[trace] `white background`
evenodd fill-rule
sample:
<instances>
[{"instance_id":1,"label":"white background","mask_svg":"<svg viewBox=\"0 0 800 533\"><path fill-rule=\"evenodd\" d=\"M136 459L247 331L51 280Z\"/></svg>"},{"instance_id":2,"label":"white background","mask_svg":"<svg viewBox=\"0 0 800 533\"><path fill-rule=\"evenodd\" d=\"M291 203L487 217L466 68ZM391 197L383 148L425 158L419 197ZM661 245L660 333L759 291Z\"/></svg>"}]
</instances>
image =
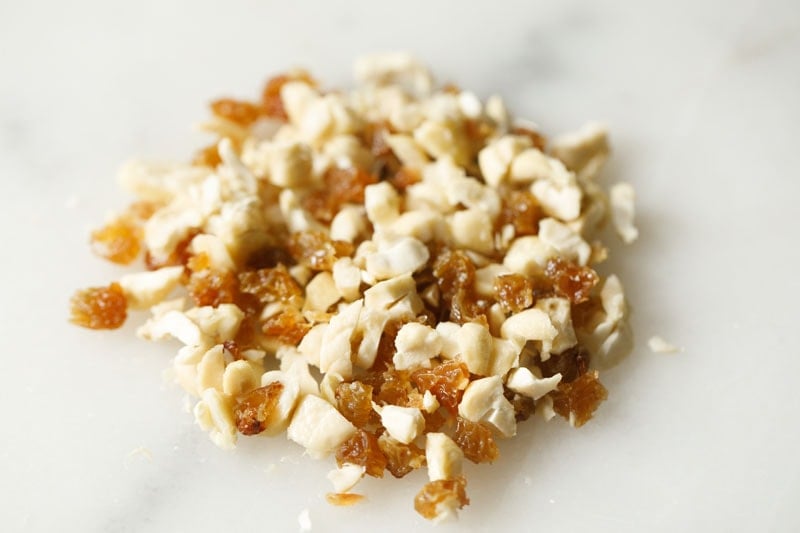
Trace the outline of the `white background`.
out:
<instances>
[{"instance_id":1,"label":"white background","mask_svg":"<svg viewBox=\"0 0 800 533\"><path fill-rule=\"evenodd\" d=\"M800 437L796 384L800 378L797 202L800 195L800 5L796 1L546 2L258 2L252 1L2 2L0 6L0 251L0 528L4 531L150 532L201 531L297 531L297 513L308 507L315 531L432 531L412 510L413 498L425 474L363 482L369 501L345 510L324 503L330 461L313 462L282 438L250 440L233 453L217 450L183 410L182 394L160 378L174 347L150 345L133 338L133 324L118 332L93 333L67 325L68 299L74 288L109 282L122 272L90 255L87 231L130 200L119 192L113 176L127 158L184 159L207 139L190 128L207 114L205 102L219 96L255 97L267 75L295 65L306 66L331 86L347 86L352 58L365 51L406 49L418 53L441 78L482 94L501 93L518 115L535 120L550 134L573 129L590 118L610 125L615 153L603 179L632 181L637 190L641 239L631 247L615 245L609 269L620 273L631 300L637 345L631 357L603 376L611 394L593 421L577 432L558 422L525 424L516 440L504 443L496 465L468 468L470 505L458 524L438 531L800 531ZM657 333L686 349L676 355L650 354L645 339ZM152 451L152 460L126 454L141 445Z\"/></svg>"}]
</instances>

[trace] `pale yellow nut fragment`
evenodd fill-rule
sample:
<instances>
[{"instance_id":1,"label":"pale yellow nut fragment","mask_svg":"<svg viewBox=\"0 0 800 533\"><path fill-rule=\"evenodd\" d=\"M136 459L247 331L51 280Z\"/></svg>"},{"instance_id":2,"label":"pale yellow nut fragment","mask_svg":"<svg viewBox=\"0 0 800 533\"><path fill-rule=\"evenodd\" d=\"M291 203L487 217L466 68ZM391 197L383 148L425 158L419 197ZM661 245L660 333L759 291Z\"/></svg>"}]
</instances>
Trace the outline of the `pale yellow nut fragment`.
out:
<instances>
[{"instance_id":1,"label":"pale yellow nut fragment","mask_svg":"<svg viewBox=\"0 0 800 533\"><path fill-rule=\"evenodd\" d=\"M436 324L436 330L439 334L442 341L441 356L451 360L459 357L461 348L459 342L459 336L462 326L454 322L443 321Z\"/></svg>"},{"instance_id":2,"label":"pale yellow nut fragment","mask_svg":"<svg viewBox=\"0 0 800 533\"><path fill-rule=\"evenodd\" d=\"M651 351L655 353L675 353L680 351L680 348L667 341L663 337L655 335L649 338L648 342L648 346Z\"/></svg>"},{"instance_id":3,"label":"pale yellow nut fragment","mask_svg":"<svg viewBox=\"0 0 800 533\"><path fill-rule=\"evenodd\" d=\"M173 289L179 284L183 271L183 266L167 267L156 270L125 275L120 278L119 283L125 294L129 307L135 309L142 309L151 307L166 298Z\"/></svg>"},{"instance_id":4,"label":"pale yellow nut fragment","mask_svg":"<svg viewBox=\"0 0 800 533\"><path fill-rule=\"evenodd\" d=\"M587 123L575 132L559 136L551 144L551 152L571 169L588 177L592 177L602 166L606 159L610 150L608 140L606 127L597 123Z\"/></svg>"},{"instance_id":5,"label":"pale yellow nut fragment","mask_svg":"<svg viewBox=\"0 0 800 533\"><path fill-rule=\"evenodd\" d=\"M423 395L422 402L422 408L426 413L432 413L436 411L440 406L438 399L428 390L426 390Z\"/></svg>"},{"instance_id":6,"label":"pale yellow nut fragment","mask_svg":"<svg viewBox=\"0 0 800 533\"><path fill-rule=\"evenodd\" d=\"M421 367L430 368L430 359L440 354L442 341L436 330L431 327L415 322L411 322L402 326L398 332L395 341L396 352L393 358L393 363L398 370L408 370Z\"/></svg>"},{"instance_id":7,"label":"pale yellow nut fragment","mask_svg":"<svg viewBox=\"0 0 800 533\"><path fill-rule=\"evenodd\" d=\"M461 248L465 248L471 250L484 254L491 254L494 249L494 242L492 221L488 213L479 209L467 209L454 212L450 220L450 229L455 245Z\"/></svg>"},{"instance_id":8,"label":"pale yellow nut fragment","mask_svg":"<svg viewBox=\"0 0 800 533\"><path fill-rule=\"evenodd\" d=\"M237 439L237 433L233 411L233 403L231 398L217 390L212 388L203 391L200 401L195 405L194 410L195 419L202 429L208 431L211 439L218 447L225 449L234 449Z\"/></svg>"},{"instance_id":9,"label":"pale yellow nut fragment","mask_svg":"<svg viewBox=\"0 0 800 533\"><path fill-rule=\"evenodd\" d=\"M621 182L612 186L610 190L611 217L616 231L625 244L630 244L638 238L638 229L634 226L635 204L635 192L632 186L628 183Z\"/></svg>"},{"instance_id":10,"label":"pale yellow nut fragment","mask_svg":"<svg viewBox=\"0 0 800 533\"><path fill-rule=\"evenodd\" d=\"M515 414L513 406L504 396L502 379L498 376L492 376L472 381L467 387L458 408L459 415L473 422L485 422L493 426L505 437L510 437L516 435L516 425Z\"/></svg>"},{"instance_id":11,"label":"pale yellow nut fragment","mask_svg":"<svg viewBox=\"0 0 800 533\"><path fill-rule=\"evenodd\" d=\"M222 391L227 394L233 397L249 392L260 386L260 380L263 370L260 365L244 360L230 362L225 368L222 378Z\"/></svg>"},{"instance_id":12,"label":"pale yellow nut fragment","mask_svg":"<svg viewBox=\"0 0 800 533\"><path fill-rule=\"evenodd\" d=\"M510 371L506 379L506 386L514 392L527 396L535 400L538 400L550 392L556 389L563 376L559 373L547 378L538 377L531 372L531 370L525 367L519 367Z\"/></svg>"},{"instance_id":13,"label":"pale yellow nut fragment","mask_svg":"<svg viewBox=\"0 0 800 533\"><path fill-rule=\"evenodd\" d=\"M384 426L391 437L404 444L409 444L419 435L423 432L425 425L425 420L419 408L405 407L394 405L385 405L379 409L381 424Z\"/></svg>"},{"instance_id":14,"label":"pale yellow nut fragment","mask_svg":"<svg viewBox=\"0 0 800 533\"><path fill-rule=\"evenodd\" d=\"M427 247L420 241L412 237L404 237L384 246L379 246L377 251L366 256L366 271L377 280L384 280L411 273L421 269L427 263L430 255Z\"/></svg>"},{"instance_id":15,"label":"pale yellow nut fragment","mask_svg":"<svg viewBox=\"0 0 800 533\"><path fill-rule=\"evenodd\" d=\"M212 388L223 393L223 377L227 361L225 359L223 346L220 344L208 349L197 365L197 390L203 391Z\"/></svg>"},{"instance_id":16,"label":"pale yellow nut fragment","mask_svg":"<svg viewBox=\"0 0 800 533\"><path fill-rule=\"evenodd\" d=\"M523 236L514 240L503 259L503 266L510 271L521 274L526 276L530 276L541 273L546 265L548 260L556 254L556 250L537 236Z\"/></svg>"},{"instance_id":17,"label":"pale yellow nut fragment","mask_svg":"<svg viewBox=\"0 0 800 533\"><path fill-rule=\"evenodd\" d=\"M348 257L344 257L336 260L333 266L332 274L335 285L341 296L347 301L352 301L359 298L360 294L361 276L361 270L354 264L352 259Z\"/></svg>"},{"instance_id":18,"label":"pale yellow nut fragment","mask_svg":"<svg viewBox=\"0 0 800 533\"><path fill-rule=\"evenodd\" d=\"M451 479L462 474L463 460L464 456L463 452L458 446L450 437L443 433L428 433L426 436L426 447L425 447L429 481L433 481Z\"/></svg>"},{"instance_id":19,"label":"pale yellow nut fragment","mask_svg":"<svg viewBox=\"0 0 800 533\"><path fill-rule=\"evenodd\" d=\"M348 463L344 463L342 466L332 470L326 475L333 486L333 492L338 494L350 492L362 478L366 470L365 466Z\"/></svg>"},{"instance_id":20,"label":"pale yellow nut fragment","mask_svg":"<svg viewBox=\"0 0 800 533\"><path fill-rule=\"evenodd\" d=\"M305 299L303 307L303 311L325 312L341 298L341 296L337 288L332 274L328 272L320 272L309 281L305 289Z\"/></svg>"},{"instance_id":21,"label":"pale yellow nut fragment","mask_svg":"<svg viewBox=\"0 0 800 533\"><path fill-rule=\"evenodd\" d=\"M218 236L209 234L200 234L195 236L190 245L190 251L195 255L204 254L208 257L210 266L217 270L226 271L233 270L235 266L230 254L224 243Z\"/></svg>"},{"instance_id":22,"label":"pale yellow nut fragment","mask_svg":"<svg viewBox=\"0 0 800 533\"><path fill-rule=\"evenodd\" d=\"M552 218L545 218L539 222L539 238L541 242L551 247L559 252L559 254L571 260L577 261L581 266L585 266L588 262L591 252L591 246L569 227Z\"/></svg>"},{"instance_id":23,"label":"pale yellow nut fragment","mask_svg":"<svg viewBox=\"0 0 800 533\"><path fill-rule=\"evenodd\" d=\"M491 142L480 151L478 155L478 161L482 176L488 185L496 187L508 178L509 170L517 155L530 146L530 140L520 136L506 135Z\"/></svg>"},{"instance_id":24,"label":"pale yellow nut fragment","mask_svg":"<svg viewBox=\"0 0 800 533\"><path fill-rule=\"evenodd\" d=\"M501 328L501 333L502 337L514 343L520 351L528 341L532 340L543 341L552 341L556 336L558 332L551 322L548 314L541 310L535 308L531 308L512 315L506 319Z\"/></svg>"},{"instance_id":25,"label":"pale yellow nut fragment","mask_svg":"<svg viewBox=\"0 0 800 533\"><path fill-rule=\"evenodd\" d=\"M155 262L166 262L177 245L187 237L192 230L204 225L206 218L200 209L183 200L160 209L144 223L143 240L145 245Z\"/></svg>"},{"instance_id":26,"label":"pale yellow nut fragment","mask_svg":"<svg viewBox=\"0 0 800 533\"><path fill-rule=\"evenodd\" d=\"M313 88L306 83L301 81L290 81L281 86L281 100L290 122L297 124L301 121L311 103L315 101L319 98L319 93Z\"/></svg>"},{"instance_id":27,"label":"pale yellow nut fragment","mask_svg":"<svg viewBox=\"0 0 800 533\"><path fill-rule=\"evenodd\" d=\"M421 147L434 159L438 159L444 157L452 157L457 165L463 165L467 163L467 153L464 141L456 132L447 125L440 122L430 120L426 120L419 126L414 131L413 137L417 144Z\"/></svg>"},{"instance_id":28,"label":"pale yellow nut fragment","mask_svg":"<svg viewBox=\"0 0 800 533\"><path fill-rule=\"evenodd\" d=\"M550 179L540 180L534 182L531 186L531 191L534 196L542 207L545 213L566 222L573 221L579 217L581 209L582 193L573 175L569 180L562 182Z\"/></svg>"},{"instance_id":29,"label":"pale yellow nut fragment","mask_svg":"<svg viewBox=\"0 0 800 533\"><path fill-rule=\"evenodd\" d=\"M361 237L366 235L368 231L368 224L365 210L362 206L346 205L336 214L331 222L330 231L331 239L344 241L354 243Z\"/></svg>"},{"instance_id":30,"label":"pale yellow nut fragment","mask_svg":"<svg viewBox=\"0 0 800 533\"><path fill-rule=\"evenodd\" d=\"M547 313L552 324L558 332L555 338L551 341L543 343L542 351L555 354L559 354L572 347L577 344L577 339L573 328L571 316L571 306L569 300L562 298L553 297L551 298L544 298L537 300L535 308Z\"/></svg>"},{"instance_id":31,"label":"pale yellow nut fragment","mask_svg":"<svg viewBox=\"0 0 800 533\"><path fill-rule=\"evenodd\" d=\"M169 310L150 319L142 326L137 331L137 335L148 340L161 340L172 337L189 346L208 346L212 344L212 340L200 329L197 324L182 312L174 310Z\"/></svg>"},{"instance_id":32,"label":"pale yellow nut fragment","mask_svg":"<svg viewBox=\"0 0 800 533\"><path fill-rule=\"evenodd\" d=\"M203 167L177 164L157 163L134 160L125 163L118 172L117 178L122 188L144 201L160 203L167 203L171 201L177 196L183 195L190 186L201 183L209 175L210 169Z\"/></svg>"},{"instance_id":33,"label":"pale yellow nut fragment","mask_svg":"<svg viewBox=\"0 0 800 533\"><path fill-rule=\"evenodd\" d=\"M368 219L375 225L389 224L399 216L400 204L400 198L398 193L390 183L384 181L380 183L367 186L364 191L365 197L365 206Z\"/></svg>"},{"instance_id":34,"label":"pale yellow nut fragment","mask_svg":"<svg viewBox=\"0 0 800 533\"><path fill-rule=\"evenodd\" d=\"M234 304L221 304L215 307L210 306L196 307L189 310L185 313L186 317L192 320L204 335L218 343L234 339L238 331L240 324L244 317L244 313Z\"/></svg>"},{"instance_id":35,"label":"pale yellow nut fragment","mask_svg":"<svg viewBox=\"0 0 800 533\"><path fill-rule=\"evenodd\" d=\"M489 374L491 364L493 341L491 334L486 326L476 323L466 323L461 326L457 336L458 353L470 372L477 375L485 376Z\"/></svg>"},{"instance_id":36,"label":"pale yellow nut fragment","mask_svg":"<svg viewBox=\"0 0 800 533\"><path fill-rule=\"evenodd\" d=\"M351 377L352 373L351 352L351 340L359 319L363 305L363 300L356 300L355 302L340 305L338 313L333 315L323 335L319 355L319 367L322 372L327 372L335 367L340 374L347 378Z\"/></svg>"},{"instance_id":37,"label":"pale yellow nut fragment","mask_svg":"<svg viewBox=\"0 0 800 533\"><path fill-rule=\"evenodd\" d=\"M267 386L274 382L280 382L284 387L273 410L268 414L266 419L263 423L264 429L261 434L265 436L273 436L281 433L286 430L301 396L299 387L292 377L281 371L276 371L265 372L261 377L261 387Z\"/></svg>"},{"instance_id":38,"label":"pale yellow nut fragment","mask_svg":"<svg viewBox=\"0 0 800 533\"><path fill-rule=\"evenodd\" d=\"M501 132L507 131L510 123L510 118L508 110L502 98L497 95L492 95L487 100L485 106L485 113L495 124L498 130Z\"/></svg>"},{"instance_id":39,"label":"pale yellow nut fragment","mask_svg":"<svg viewBox=\"0 0 800 533\"><path fill-rule=\"evenodd\" d=\"M356 428L329 403L318 396L308 395L301 400L295 411L287 431L287 435L289 439L304 447L313 458L323 458L331 453L355 433Z\"/></svg>"},{"instance_id":40,"label":"pale yellow nut fragment","mask_svg":"<svg viewBox=\"0 0 800 533\"><path fill-rule=\"evenodd\" d=\"M404 166L417 169L421 168L430 161L430 160L423 149L414 138L408 135L400 134L386 135L386 141L392 151Z\"/></svg>"},{"instance_id":41,"label":"pale yellow nut fragment","mask_svg":"<svg viewBox=\"0 0 800 533\"><path fill-rule=\"evenodd\" d=\"M489 374L496 376L505 376L510 369L519 365L519 357L520 351L518 343L509 340L493 337L491 360L491 365L489 369Z\"/></svg>"},{"instance_id":42,"label":"pale yellow nut fragment","mask_svg":"<svg viewBox=\"0 0 800 533\"><path fill-rule=\"evenodd\" d=\"M510 269L504 265L496 263L489 263L491 264L475 270L475 277L474 288L476 293L484 297L494 297L494 285L497 277L506 274L511 273Z\"/></svg>"},{"instance_id":43,"label":"pale yellow nut fragment","mask_svg":"<svg viewBox=\"0 0 800 533\"><path fill-rule=\"evenodd\" d=\"M362 169L369 168L372 162L372 155L354 135L339 135L327 141L323 147L322 153L333 161L335 165L340 168L360 168Z\"/></svg>"}]
</instances>

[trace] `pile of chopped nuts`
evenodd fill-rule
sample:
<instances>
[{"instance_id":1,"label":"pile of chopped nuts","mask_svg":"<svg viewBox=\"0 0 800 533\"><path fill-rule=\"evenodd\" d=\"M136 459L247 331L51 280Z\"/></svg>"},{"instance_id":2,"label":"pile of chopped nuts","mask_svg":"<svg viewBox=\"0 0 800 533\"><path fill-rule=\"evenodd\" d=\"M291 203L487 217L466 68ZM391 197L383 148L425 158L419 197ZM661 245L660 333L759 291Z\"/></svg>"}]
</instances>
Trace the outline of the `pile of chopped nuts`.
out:
<instances>
[{"instance_id":1,"label":"pile of chopped nuts","mask_svg":"<svg viewBox=\"0 0 800 533\"><path fill-rule=\"evenodd\" d=\"M177 339L182 345L173 361L174 379L195 398L194 418L220 448L232 448L240 436L285 434L314 457L334 456L338 467L328 475L334 487L327 500L349 506L364 497L351 491L364 475L401 477L426 465L429 479L414 500L420 515L437 521L455 515L468 501L461 462L488 463L499 458L497 440L515 436L518 424L535 413L549 420L557 413L577 427L588 421L607 394L595 369L625 353L631 347L623 289L616 275L603 278L593 269L609 252L596 238L609 216L626 242L634 240L632 188L618 183L609 197L594 179L609 152L605 129L593 124L550 142L533 125L513 121L499 96L485 100L451 85L437 87L427 69L406 54L386 54L362 58L356 65L357 88L349 92L323 90L306 72L296 71L270 79L259 101L217 100L210 105L214 116L202 126L218 138L189 164L128 163L121 171L121 182L138 200L91 235L93 252L118 264L128 264L142 257L147 271L125 275L109 286L78 291L72 301L72 321L87 328L112 329L123 325L129 309L149 309L152 315L137 332L148 340Z\"/></svg>"}]
</instances>

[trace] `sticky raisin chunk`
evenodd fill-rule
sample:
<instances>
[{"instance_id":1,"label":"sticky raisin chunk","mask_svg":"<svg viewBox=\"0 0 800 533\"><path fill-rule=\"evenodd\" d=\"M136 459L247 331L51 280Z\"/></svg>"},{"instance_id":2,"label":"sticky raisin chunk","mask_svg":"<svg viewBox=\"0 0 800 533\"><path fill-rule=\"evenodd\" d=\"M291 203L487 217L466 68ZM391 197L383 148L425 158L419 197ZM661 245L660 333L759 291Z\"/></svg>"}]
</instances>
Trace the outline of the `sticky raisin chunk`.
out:
<instances>
[{"instance_id":1,"label":"sticky raisin chunk","mask_svg":"<svg viewBox=\"0 0 800 533\"><path fill-rule=\"evenodd\" d=\"M572 304L579 304L585 302L589 299L592 288L598 283L599 278L596 272L588 266L581 266L569 261L559 258L548 260L545 270L545 274L553 283L556 293L570 300Z\"/></svg>"},{"instance_id":2,"label":"sticky raisin chunk","mask_svg":"<svg viewBox=\"0 0 800 533\"><path fill-rule=\"evenodd\" d=\"M141 248L142 231L140 227L127 217L120 217L99 229L92 232L91 237L91 249L97 255L117 264L128 264L134 261L139 255Z\"/></svg>"},{"instance_id":3,"label":"sticky raisin chunk","mask_svg":"<svg viewBox=\"0 0 800 533\"><path fill-rule=\"evenodd\" d=\"M437 399L442 407L448 410L451 414L455 415L464 390L469 382L469 371L463 362L454 360L445 362L428 369L419 369L412 374L412 379L421 392L430 391Z\"/></svg>"},{"instance_id":4,"label":"sticky raisin chunk","mask_svg":"<svg viewBox=\"0 0 800 533\"><path fill-rule=\"evenodd\" d=\"M224 98L213 101L210 105L212 112L217 116L235 123L242 126L248 126L254 122L259 117L259 107L249 102L235 100L228 98Z\"/></svg>"},{"instance_id":5,"label":"sticky raisin chunk","mask_svg":"<svg viewBox=\"0 0 800 533\"><path fill-rule=\"evenodd\" d=\"M273 382L266 386L255 389L239 397L234 412L237 430L244 435L255 435L264 431L277 404L284 387L280 382Z\"/></svg>"},{"instance_id":6,"label":"sticky raisin chunk","mask_svg":"<svg viewBox=\"0 0 800 533\"><path fill-rule=\"evenodd\" d=\"M599 380L598 371L591 371L584 374L571 383L560 383L556 391L550 393L553 400L553 408L559 415L572 421L574 427L580 427L588 421L599 406L607 397L607 390Z\"/></svg>"},{"instance_id":7,"label":"sticky raisin chunk","mask_svg":"<svg viewBox=\"0 0 800 533\"><path fill-rule=\"evenodd\" d=\"M262 325L262 333L268 337L272 337L285 344L296 346L311 328L311 326L296 308L288 308L266 319Z\"/></svg>"},{"instance_id":8,"label":"sticky raisin chunk","mask_svg":"<svg viewBox=\"0 0 800 533\"><path fill-rule=\"evenodd\" d=\"M491 429L482 423L478 422L473 422L459 416L456 418L456 429L453 437L455 442L464 453L465 457L474 463L478 463L493 462L499 455L499 450L495 442L493 434Z\"/></svg>"},{"instance_id":9,"label":"sticky raisin chunk","mask_svg":"<svg viewBox=\"0 0 800 533\"><path fill-rule=\"evenodd\" d=\"M364 466L366 470L366 474L375 477L382 477L387 464L387 460L379 445L378 438L372 433L359 428L355 434L346 441L336 450L336 457L337 465L341 467L343 464L347 463Z\"/></svg>"},{"instance_id":10,"label":"sticky raisin chunk","mask_svg":"<svg viewBox=\"0 0 800 533\"><path fill-rule=\"evenodd\" d=\"M355 425L356 427L363 428L370 423L373 414L372 401L372 386L363 383L359 381L355 381L350 383L340 383L337 387L335 393L338 408L342 415Z\"/></svg>"},{"instance_id":11,"label":"sticky raisin chunk","mask_svg":"<svg viewBox=\"0 0 800 533\"><path fill-rule=\"evenodd\" d=\"M239 274L240 290L245 293L254 294L262 304L280 302L300 306L302 299L303 291L299 285L289 273L287 269L281 264L274 268L265 268L253 271L247 271Z\"/></svg>"},{"instance_id":12,"label":"sticky raisin chunk","mask_svg":"<svg viewBox=\"0 0 800 533\"><path fill-rule=\"evenodd\" d=\"M525 190L512 190L504 193L502 199L502 206L500 214L498 218L498 227L502 227L510 223L514 227L516 236L537 235L539 230L539 222L545 215L533 194Z\"/></svg>"},{"instance_id":13,"label":"sticky raisin chunk","mask_svg":"<svg viewBox=\"0 0 800 533\"><path fill-rule=\"evenodd\" d=\"M427 483L416 496L414 502L415 510L422 516L427 519L434 519L446 510L456 506L460 509L469 504L469 500L466 494L466 480L462 475L456 478L448 480L439 480Z\"/></svg>"},{"instance_id":14,"label":"sticky raisin chunk","mask_svg":"<svg viewBox=\"0 0 800 533\"><path fill-rule=\"evenodd\" d=\"M122 326L127 317L127 300L121 286L117 283L112 283L107 287L95 287L77 291L71 299L71 321L77 325L92 329L116 329Z\"/></svg>"},{"instance_id":15,"label":"sticky raisin chunk","mask_svg":"<svg viewBox=\"0 0 800 533\"><path fill-rule=\"evenodd\" d=\"M337 258L353 255L353 245L343 241L330 240L324 233L317 231L305 231L292 234L289 238L287 250L297 262L315 270L331 270Z\"/></svg>"},{"instance_id":16,"label":"sticky raisin chunk","mask_svg":"<svg viewBox=\"0 0 800 533\"><path fill-rule=\"evenodd\" d=\"M406 445L392 438L385 432L378 440L379 446L387 461L386 468L395 478L401 478L416 469L420 468L426 464L425 452L413 443Z\"/></svg>"},{"instance_id":17,"label":"sticky raisin chunk","mask_svg":"<svg viewBox=\"0 0 800 533\"><path fill-rule=\"evenodd\" d=\"M523 310L529 307L533 304L533 286L531 282L527 277L517 274L512 273L499 276L495 279L494 286L495 299L499 302L501 306L506 313L515 313Z\"/></svg>"}]
</instances>

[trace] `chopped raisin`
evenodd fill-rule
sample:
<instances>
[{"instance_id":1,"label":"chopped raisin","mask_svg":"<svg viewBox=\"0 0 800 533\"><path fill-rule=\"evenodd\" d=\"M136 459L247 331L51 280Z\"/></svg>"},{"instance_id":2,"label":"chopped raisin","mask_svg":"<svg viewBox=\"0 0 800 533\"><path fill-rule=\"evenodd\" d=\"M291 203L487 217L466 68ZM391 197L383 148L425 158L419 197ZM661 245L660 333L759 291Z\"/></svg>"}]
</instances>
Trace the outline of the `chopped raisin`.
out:
<instances>
[{"instance_id":1,"label":"chopped raisin","mask_svg":"<svg viewBox=\"0 0 800 533\"><path fill-rule=\"evenodd\" d=\"M216 144L212 144L201 149L197 152L192 160L192 164L196 166L204 166L212 168L216 168L221 163L221 159L219 155L217 146Z\"/></svg>"},{"instance_id":2,"label":"chopped raisin","mask_svg":"<svg viewBox=\"0 0 800 533\"><path fill-rule=\"evenodd\" d=\"M445 249L436 257L433 268L433 272L441 293L442 310L447 312L449 319L460 324L476 321L484 324L488 323L486 315L489 306L488 302L477 299L474 289L475 266L464 252Z\"/></svg>"},{"instance_id":3,"label":"chopped raisin","mask_svg":"<svg viewBox=\"0 0 800 533\"><path fill-rule=\"evenodd\" d=\"M237 430L244 435L255 435L264 431L277 404L284 387L280 382L273 382L266 386L255 389L239 397L234 412Z\"/></svg>"},{"instance_id":4,"label":"chopped raisin","mask_svg":"<svg viewBox=\"0 0 800 533\"><path fill-rule=\"evenodd\" d=\"M145 256L145 261L146 267L150 270L154 270L168 266L185 266L192 256L189 250L189 248L194 237L201 233L199 229L194 228L189 230L186 236L178 242L168 257L163 260L158 260L154 257L148 251Z\"/></svg>"},{"instance_id":5,"label":"chopped raisin","mask_svg":"<svg viewBox=\"0 0 800 533\"><path fill-rule=\"evenodd\" d=\"M303 291L295 279L291 276L286 268L282 264L276 267L243 272L239 274L240 291L256 296L261 303L267 303L280 302L289 304L299 307L302 301Z\"/></svg>"},{"instance_id":6,"label":"chopped raisin","mask_svg":"<svg viewBox=\"0 0 800 533\"><path fill-rule=\"evenodd\" d=\"M390 183L399 191L402 193L407 188L412 185L421 181L421 174L416 170L409 167L403 166L389 179Z\"/></svg>"},{"instance_id":7,"label":"chopped raisin","mask_svg":"<svg viewBox=\"0 0 800 533\"><path fill-rule=\"evenodd\" d=\"M354 381L349 383L340 383L337 387L335 392L338 408L341 414L356 426L363 429L372 420L374 412L372 408L372 386L363 383L359 381Z\"/></svg>"},{"instance_id":8,"label":"chopped raisin","mask_svg":"<svg viewBox=\"0 0 800 533\"><path fill-rule=\"evenodd\" d=\"M187 285L187 289L197 306L209 306L216 307L224 303L235 303L239 292L239 280L233 272L220 270L211 268L206 254L200 254L191 258L187 265L191 273Z\"/></svg>"},{"instance_id":9,"label":"chopped raisin","mask_svg":"<svg viewBox=\"0 0 800 533\"><path fill-rule=\"evenodd\" d=\"M337 258L353 255L353 244L347 242L329 239L324 233L317 231L305 231L292 234L289 238L288 245L288 251L297 262L315 270L331 270Z\"/></svg>"},{"instance_id":10,"label":"chopped raisin","mask_svg":"<svg viewBox=\"0 0 800 533\"><path fill-rule=\"evenodd\" d=\"M581 266L569 261L559 258L548 260L545 270L545 274L553 283L556 293L570 300L572 304L579 304L585 302L589 299L591 291L598 282L599 278L596 272L588 266Z\"/></svg>"},{"instance_id":11,"label":"chopped raisin","mask_svg":"<svg viewBox=\"0 0 800 533\"><path fill-rule=\"evenodd\" d=\"M502 208L497 223L497 227L500 228L510 223L514 228L516 236L537 235L539 230L539 222L545 215L533 194L526 190L510 190L503 193L502 198Z\"/></svg>"},{"instance_id":12,"label":"chopped raisin","mask_svg":"<svg viewBox=\"0 0 800 533\"><path fill-rule=\"evenodd\" d=\"M262 325L262 332L268 337L272 337L285 344L296 346L311 328L311 324L308 323L298 309L291 307L266 319Z\"/></svg>"},{"instance_id":13,"label":"chopped raisin","mask_svg":"<svg viewBox=\"0 0 800 533\"><path fill-rule=\"evenodd\" d=\"M571 383L560 383L557 389L550 393L553 400L553 409L561 416L571 421L575 427L579 427L589 421L601 402L607 398L607 390L599 380L597 371L592 371L584 374Z\"/></svg>"},{"instance_id":14,"label":"chopped raisin","mask_svg":"<svg viewBox=\"0 0 800 533\"><path fill-rule=\"evenodd\" d=\"M366 470L366 474L375 477L382 477L387 464L387 458L380 447L378 438L372 433L359 428L355 434L346 441L336 450L336 457L337 465L341 467L343 464L347 463L364 466Z\"/></svg>"},{"instance_id":15,"label":"chopped raisin","mask_svg":"<svg viewBox=\"0 0 800 533\"><path fill-rule=\"evenodd\" d=\"M213 101L210 105L212 111L215 115L245 127L251 125L259 117L259 108L253 103L226 98Z\"/></svg>"},{"instance_id":16,"label":"chopped raisin","mask_svg":"<svg viewBox=\"0 0 800 533\"><path fill-rule=\"evenodd\" d=\"M388 433L383 433L378 440L379 446L387 461L386 468L395 478L401 478L416 469L420 468L426 464L425 452L413 443L407 445L400 442L389 436Z\"/></svg>"},{"instance_id":17,"label":"chopped raisin","mask_svg":"<svg viewBox=\"0 0 800 533\"><path fill-rule=\"evenodd\" d=\"M545 362L537 359L537 363L542 372L543 377L550 377L556 374L561 373L561 383L570 383L586 373L588 369L590 361L590 356L588 352L580 346L575 346L566 350L560 354L552 354Z\"/></svg>"},{"instance_id":18,"label":"chopped raisin","mask_svg":"<svg viewBox=\"0 0 800 533\"><path fill-rule=\"evenodd\" d=\"M429 369L419 369L412 374L412 379L421 392L429 391L436 397L440 404L452 414L455 415L464 390L469 382L469 371L463 362L453 360L444 362Z\"/></svg>"},{"instance_id":19,"label":"chopped raisin","mask_svg":"<svg viewBox=\"0 0 800 533\"><path fill-rule=\"evenodd\" d=\"M459 416L456 419L456 427L454 435L454 441L464 453L466 458L475 463L493 462L499 455L499 450L495 442L491 429L484 424L479 422L473 422Z\"/></svg>"},{"instance_id":20,"label":"chopped raisin","mask_svg":"<svg viewBox=\"0 0 800 533\"><path fill-rule=\"evenodd\" d=\"M99 229L92 232L91 237L91 248L95 254L117 264L129 264L137 258L141 250L142 231L140 226L127 217L120 217Z\"/></svg>"},{"instance_id":21,"label":"chopped raisin","mask_svg":"<svg viewBox=\"0 0 800 533\"><path fill-rule=\"evenodd\" d=\"M447 509L451 509L455 505L460 509L469 504L469 500L466 494L466 480L462 475L454 479L433 481L426 484L416 496L414 502L415 510L422 516L427 519L434 519Z\"/></svg>"},{"instance_id":22,"label":"chopped raisin","mask_svg":"<svg viewBox=\"0 0 800 533\"><path fill-rule=\"evenodd\" d=\"M364 191L366 186L377 183L377 179L364 170L357 168L344 168L332 167L323 176L324 188L312 192L303 199L303 206L318 220L328 224L346 203L364 203Z\"/></svg>"},{"instance_id":23,"label":"chopped raisin","mask_svg":"<svg viewBox=\"0 0 800 533\"><path fill-rule=\"evenodd\" d=\"M71 321L77 325L92 329L116 329L122 326L127 317L127 300L121 286L117 283L112 283L107 287L95 287L77 291L71 299Z\"/></svg>"},{"instance_id":24,"label":"chopped raisin","mask_svg":"<svg viewBox=\"0 0 800 533\"><path fill-rule=\"evenodd\" d=\"M529 307L533 304L533 286L530 280L526 277L519 274L512 273L498 276L494 282L494 291L496 299L506 313L515 313L523 310Z\"/></svg>"}]
</instances>

